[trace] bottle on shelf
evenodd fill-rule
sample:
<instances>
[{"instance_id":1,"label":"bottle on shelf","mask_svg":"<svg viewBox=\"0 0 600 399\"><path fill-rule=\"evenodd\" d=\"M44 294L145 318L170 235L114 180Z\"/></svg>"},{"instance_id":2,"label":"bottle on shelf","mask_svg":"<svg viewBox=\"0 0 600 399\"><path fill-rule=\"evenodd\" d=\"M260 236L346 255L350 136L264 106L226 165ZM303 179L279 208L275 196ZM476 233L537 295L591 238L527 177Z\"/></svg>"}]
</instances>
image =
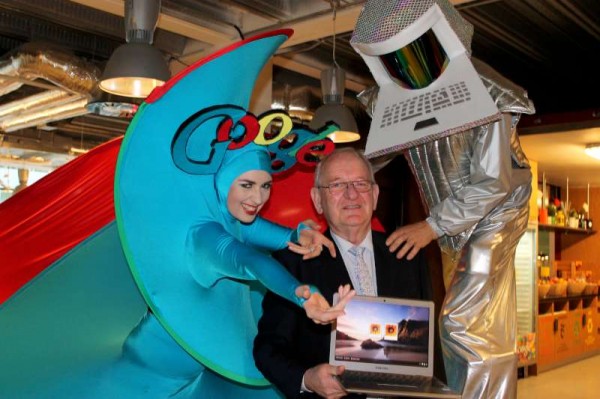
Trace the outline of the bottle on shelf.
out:
<instances>
[{"instance_id":1,"label":"bottle on shelf","mask_svg":"<svg viewBox=\"0 0 600 399\"><path fill-rule=\"evenodd\" d=\"M538 209L539 224L547 224L549 223L548 218L548 212L547 208L543 207Z\"/></svg>"},{"instance_id":2,"label":"bottle on shelf","mask_svg":"<svg viewBox=\"0 0 600 399\"><path fill-rule=\"evenodd\" d=\"M550 274L549 259L549 255L543 253L539 253L541 254L538 254L538 259L540 268L540 272L539 277L541 282L545 284L549 284L550 282Z\"/></svg>"},{"instance_id":3,"label":"bottle on shelf","mask_svg":"<svg viewBox=\"0 0 600 399\"><path fill-rule=\"evenodd\" d=\"M565 214L561 207L559 208L556 213L555 222L556 225L561 226L565 226Z\"/></svg>"},{"instance_id":4,"label":"bottle on shelf","mask_svg":"<svg viewBox=\"0 0 600 399\"><path fill-rule=\"evenodd\" d=\"M582 212L581 214L580 212L579 216L579 220L578 227L581 229L586 229L586 225L587 223L585 218Z\"/></svg>"}]
</instances>

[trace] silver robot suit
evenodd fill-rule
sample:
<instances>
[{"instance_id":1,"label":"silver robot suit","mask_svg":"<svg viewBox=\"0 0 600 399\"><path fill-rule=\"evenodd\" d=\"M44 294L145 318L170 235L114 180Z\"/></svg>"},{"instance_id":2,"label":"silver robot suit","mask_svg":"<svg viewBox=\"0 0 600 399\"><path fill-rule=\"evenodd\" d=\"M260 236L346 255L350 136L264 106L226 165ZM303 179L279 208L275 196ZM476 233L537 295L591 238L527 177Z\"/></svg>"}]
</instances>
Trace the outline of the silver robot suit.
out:
<instances>
[{"instance_id":1,"label":"silver robot suit","mask_svg":"<svg viewBox=\"0 0 600 399\"><path fill-rule=\"evenodd\" d=\"M516 290L514 260L516 247L528 224L528 202L531 192L531 174L529 164L520 146L515 128L521 113L535 113L534 108L525 91L503 77L484 63L471 59L478 74L500 113L500 120L475 126L466 124L462 130L442 137L438 135L402 151L415 175L422 199L429 212L428 223L437 236L440 247L449 257L449 281L440 317L440 332L446 372L450 387L462 393L463 398L515 398L517 385L516 326ZM447 1L443 0L368 0L359 18L352 40L353 44L369 45L369 30L380 29L378 40L387 40L404 28L399 22L408 18L418 19L418 14L432 6L442 9L456 35L469 52L472 28ZM375 112L378 91L376 86L360 94L359 98L372 116Z\"/></svg>"}]
</instances>

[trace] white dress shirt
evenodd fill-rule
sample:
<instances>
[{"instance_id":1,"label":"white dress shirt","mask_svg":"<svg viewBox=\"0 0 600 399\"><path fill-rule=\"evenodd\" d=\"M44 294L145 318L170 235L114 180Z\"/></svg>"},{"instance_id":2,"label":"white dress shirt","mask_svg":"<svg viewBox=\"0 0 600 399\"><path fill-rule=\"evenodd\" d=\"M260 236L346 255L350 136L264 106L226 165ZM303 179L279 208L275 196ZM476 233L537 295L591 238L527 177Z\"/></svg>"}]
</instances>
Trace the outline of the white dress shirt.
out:
<instances>
[{"instance_id":1,"label":"white dress shirt","mask_svg":"<svg viewBox=\"0 0 600 399\"><path fill-rule=\"evenodd\" d=\"M330 231L333 239L338 247L339 253L341 255L351 280L353 287L358 287L358 276L355 264L356 264L355 257L348 251L355 245ZM363 257L366 263L369 267L369 272L372 280L372 284L375 289L375 293L377 293L376 275L374 253L371 230L369 230L364 240L357 246L366 248ZM312 392L304 385L304 375L303 377L301 387L301 392Z\"/></svg>"},{"instance_id":2,"label":"white dress shirt","mask_svg":"<svg viewBox=\"0 0 600 399\"><path fill-rule=\"evenodd\" d=\"M354 256L348 251L353 247L357 246L366 248L363 257L368 267L369 273L371 277L371 282L375 290L375 295L377 295L377 284L374 254L371 229L368 233L364 239L359 245L355 245L332 232L330 233L338 248L350 277L353 287L360 287L358 277L358 272L356 269L356 261Z\"/></svg>"}]
</instances>

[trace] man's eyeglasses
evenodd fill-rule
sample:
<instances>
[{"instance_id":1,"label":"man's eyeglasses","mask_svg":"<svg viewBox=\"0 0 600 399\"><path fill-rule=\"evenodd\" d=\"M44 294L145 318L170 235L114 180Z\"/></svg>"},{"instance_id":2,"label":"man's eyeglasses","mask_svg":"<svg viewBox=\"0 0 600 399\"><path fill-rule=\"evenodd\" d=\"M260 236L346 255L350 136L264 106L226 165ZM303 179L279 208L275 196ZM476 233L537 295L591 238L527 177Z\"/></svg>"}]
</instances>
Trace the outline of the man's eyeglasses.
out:
<instances>
[{"instance_id":1,"label":"man's eyeglasses","mask_svg":"<svg viewBox=\"0 0 600 399\"><path fill-rule=\"evenodd\" d=\"M329 185L318 186L318 188L327 188L331 194L338 194L343 192L348 189L351 184L356 191L361 193L368 192L371 190L374 183L370 181L364 180L355 180L357 181L336 182L328 184Z\"/></svg>"}]
</instances>

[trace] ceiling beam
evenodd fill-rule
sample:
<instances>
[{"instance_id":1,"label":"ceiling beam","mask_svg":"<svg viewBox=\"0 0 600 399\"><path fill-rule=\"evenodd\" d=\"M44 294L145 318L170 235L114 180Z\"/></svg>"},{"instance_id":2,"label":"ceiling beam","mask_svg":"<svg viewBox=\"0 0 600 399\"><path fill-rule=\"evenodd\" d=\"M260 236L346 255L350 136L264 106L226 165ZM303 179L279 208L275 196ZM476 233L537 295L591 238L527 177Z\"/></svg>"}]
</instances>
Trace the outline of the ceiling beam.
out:
<instances>
[{"instance_id":1,"label":"ceiling beam","mask_svg":"<svg viewBox=\"0 0 600 399\"><path fill-rule=\"evenodd\" d=\"M174 17L161 13L158 22L158 28L184 36L192 40L208 44L205 48L197 43L189 43L184 51L184 55L178 59L185 64L190 64L214 51L238 40L237 34L233 36ZM284 42L280 48L289 47L333 36L332 12L328 11L316 13L290 22L271 26L246 34L249 36L276 29L293 29L294 33L291 38ZM335 27L336 33L343 33L352 31L363 7L363 3L338 9L336 15ZM280 56L276 56L273 61L276 65L320 80L321 69L316 66L309 65ZM124 17L124 5L123 0L70 0L79 4ZM347 89L358 92L362 91L368 83L355 80L347 76ZM478 0L449 0L456 5L472 2ZM183 68L183 65L175 65L171 68L175 72Z\"/></svg>"},{"instance_id":2,"label":"ceiling beam","mask_svg":"<svg viewBox=\"0 0 600 399\"><path fill-rule=\"evenodd\" d=\"M178 34L185 37L214 45L223 45L237 39L237 36L228 35L206 27L188 22L184 20L161 13L158 22L158 28ZM70 0L70 1L92 8L123 17L124 17L124 0Z\"/></svg>"},{"instance_id":3,"label":"ceiling beam","mask_svg":"<svg viewBox=\"0 0 600 399\"><path fill-rule=\"evenodd\" d=\"M284 48L310 42L334 35L331 10L304 17L292 22L271 26L256 32L251 32L251 34L259 33L274 29L289 28L294 30L294 35L279 47ZM338 9L336 13L335 28L335 33L339 34L353 31L355 27L357 20L363 7L362 3ZM455 5L473 2L478 0L450 0L451 3Z\"/></svg>"},{"instance_id":4,"label":"ceiling beam","mask_svg":"<svg viewBox=\"0 0 600 399\"><path fill-rule=\"evenodd\" d=\"M308 16L292 22L267 27L261 31L249 32L252 34L274 29L289 28L294 30L294 35L281 46L284 48L331 36L333 32L332 17L330 12L320 12L319 14ZM220 47L238 40L237 35L224 33L174 17L161 13L158 22L159 28L199 41ZM353 30L363 5L359 4L339 9L336 15L336 33L348 32ZM124 17L124 0L69 0L76 3L112 14ZM477 1L478 0L449 0L456 5Z\"/></svg>"},{"instance_id":5,"label":"ceiling beam","mask_svg":"<svg viewBox=\"0 0 600 399\"><path fill-rule=\"evenodd\" d=\"M294 33L291 38L284 42L280 48L284 48L318 40L322 38L332 36L334 32L333 29L332 16L331 12L327 12L307 17L297 21L266 28L262 32L274 29L285 28L293 29ZM362 4L353 6L338 10L336 14L335 29L336 33L343 33L353 31L358 17L362 8ZM261 32L252 32L256 34Z\"/></svg>"},{"instance_id":6,"label":"ceiling beam","mask_svg":"<svg viewBox=\"0 0 600 399\"><path fill-rule=\"evenodd\" d=\"M315 79L320 80L320 75L324 68L320 65L312 65L308 63L296 60L281 56L273 56L273 64L277 66ZM346 88L357 93L360 92L369 86L373 85L373 82L366 81L357 76L352 76L346 71Z\"/></svg>"}]
</instances>

